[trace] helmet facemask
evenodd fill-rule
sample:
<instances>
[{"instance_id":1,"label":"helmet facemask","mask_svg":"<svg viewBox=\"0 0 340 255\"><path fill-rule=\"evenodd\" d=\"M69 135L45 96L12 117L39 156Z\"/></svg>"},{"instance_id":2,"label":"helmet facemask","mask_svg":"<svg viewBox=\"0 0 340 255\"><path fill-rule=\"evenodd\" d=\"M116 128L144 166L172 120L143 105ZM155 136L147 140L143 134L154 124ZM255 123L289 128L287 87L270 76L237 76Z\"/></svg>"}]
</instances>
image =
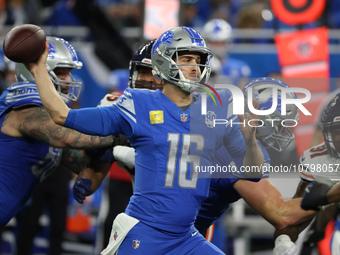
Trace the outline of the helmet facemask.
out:
<instances>
[{"instance_id":1,"label":"helmet facemask","mask_svg":"<svg viewBox=\"0 0 340 255\"><path fill-rule=\"evenodd\" d=\"M48 71L49 75L56 89L61 97L66 104L70 101L77 101L80 95L81 90L82 86L82 82L80 81L76 81L70 72L69 74L68 74L71 80L71 81L59 79L57 75L52 71ZM67 94L62 92L62 87L66 87L69 89L68 90Z\"/></svg>"},{"instance_id":2,"label":"helmet facemask","mask_svg":"<svg viewBox=\"0 0 340 255\"><path fill-rule=\"evenodd\" d=\"M189 51L175 48L176 49L169 48L170 51L173 51L173 55L165 58L169 59L168 60L169 64L169 70L168 75L165 79L164 75L163 78L178 86L186 92L192 92L196 90L208 81L211 72L211 68L210 63L213 55L209 52L205 52L203 53L199 50L195 51L194 49ZM189 54L200 55L201 59L200 64L179 64L179 57L185 54ZM192 79L187 79L181 69L180 66L194 66L196 70L200 70L200 77L197 76L198 72L196 71L196 77Z\"/></svg>"},{"instance_id":3,"label":"helmet facemask","mask_svg":"<svg viewBox=\"0 0 340 255\"><path fill-rule=\"evenodd\" d=\"M204 40L200 34L194 29L186 27L176 27L168 30L159 37L153 47L152 52L152 65L154 74L163 79L180 87L184 91L189 93L193 91L198 87L202 87L202 84L206 83L210 76L211 69L210 64L212 56L211 50L207 48ZM190 54L199 54L201 58L200 64L179 64L178 58L183 52ZM191 79L187 79L184 74L180 69L180 66L184 66L186 65L195 66L196 68L201 70L201 76Z\"/></svg>"},{"instance_id":4,"label":"helmet facemask","mask_svg":"<svg viewBox=\"0 0 340 255\"><path fill-rule=\"evenodd\" d=\"M156 41L154 39L143 44L139 48L134 54L129 64L130 77L129 78L129 84L128 84L130 88L147 89L155 90L164 88L162 82L156 83L153 78L151 83L150 75L152 77L152 70L151 53L152 47Z\"/></svg>"},{"instance_id":5,"label":"helmet facemask","mask_svg":"<svg viewBox=\"0 0 340 255\"><path fill-rule=\"evenodd\" d=\"M160 83L151 82L143 80L138 80L139 73L147 70L150 71L150 74L144 74L147 75L152 75L152 67L151 63L148 64L137 61L130 61L130 72L129 87L139 89L148 89L153 90L160 89L160 91L163 87L163 85L160 81Z\"/></svg>"},{"instance_id":6,"label":"helmet facemask","mask_svg":"<svg viewBox=\"0 0 340 255\"><path fill-rule=\"evenodd\" d=\"M276 150L280 152L285 148L293 141L295 137L293 132L292 132L288 126L293 126L297 124L294 122L289 123L285 121L286 126L282 126L281 121L285 119L281 117L276 115L275 117L273 116L267 117L271 121L264 121L264 125L260 127L257 128L257 132L261 139L265 144L267 146ZM263 120L263 118L260 119Z\"/></svg>"},{"instance_id":7,"label":"helmet facemask","mask_svg":"<svg viewBox=\"0 0 340 255\"><path fill-rule=\"evenodd\" d=\"M290 104L286 106L286 115L281 115L281 96L283 87L289 87L288 85L279 80L273 78L264 77L252 81L245 86L244 91L246 106L246 113L249 112L247 102L249 97L248 93L259 100L259 110L266 110L271 109L273 102L273 92L275 87L277 91L277 106L274 112L267 115L260 115L261 125L256 128L257 135L266 146L280 152L290 144L295 138L294 134L290 128L296 126L299 120L298 115L297 107ZM296 98L295 93L291 92L286 94L286 98L291 99Z\"/></svg>"}]
</instances>

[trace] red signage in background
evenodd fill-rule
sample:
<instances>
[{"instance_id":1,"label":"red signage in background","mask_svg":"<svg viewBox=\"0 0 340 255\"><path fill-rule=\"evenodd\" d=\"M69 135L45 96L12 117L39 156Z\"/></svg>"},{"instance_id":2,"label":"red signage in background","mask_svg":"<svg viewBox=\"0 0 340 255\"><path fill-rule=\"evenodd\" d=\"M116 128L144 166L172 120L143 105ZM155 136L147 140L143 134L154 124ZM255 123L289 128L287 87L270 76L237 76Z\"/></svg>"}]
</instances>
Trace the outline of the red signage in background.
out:
<instances>
[{"instance_id":1,"label":"red signage in background","mask_svg":"<svg viewBox=\"0 0 340 255\"><path fill-rule=\"evenodd\" d=\"M326 0L271 0L271 7L273 11L275 16L281 21L289 25L297 25L309 23L316 21L321 15L325 7Z\"/></svg>"},{"instance_id":2,"label":"red signage in background","mask_svg":"<svg viewBox=\"0 0 340 255\"><path fill-rule=\"evenodd\" d=\"M329 58L328 35L328 30L324 27L320 28L310 29L278 34L275 37L275 41L277 48L279 61L283 77L292 78L329 78Z\"/></svg>"},{"instance_id":3,"label":"red signage in background","mask_svg":"<svg viewBox=\"0 0 340 255\"><path fill-rule=\"evenodd\" d=\"M294 132L296 139L296 147L299 156L310 147L310 143L315 130L315 125L318 118L318 114L323 102L329 91L329 78L330 74L329 65L329 61L328 32L327 28L322 27L313 29L303 30L279 34L275 35L275 41L277 48L279 63L280 63L282 76L287 84L292 87L305 88L311 92L311 100L304 105L311 113L311 116L306 116L299 111L299 116L300 120L298 126L294 128ZM298 94L297 97L302 96Z\"/></svg>"},{"instance_id":4,"label":"red signage in background","mask_svg":"<svg viewBox=\"0 0 340 255\"><path fill-rule=\"evenodd\" d=\"M144 25L144 38L147 40L151 40L157 38L165 31L170 28L175 27L179 25L179 18L180 0L168 0L164 1L154 0L145 0Z\"/></svg>"}]
</instances>

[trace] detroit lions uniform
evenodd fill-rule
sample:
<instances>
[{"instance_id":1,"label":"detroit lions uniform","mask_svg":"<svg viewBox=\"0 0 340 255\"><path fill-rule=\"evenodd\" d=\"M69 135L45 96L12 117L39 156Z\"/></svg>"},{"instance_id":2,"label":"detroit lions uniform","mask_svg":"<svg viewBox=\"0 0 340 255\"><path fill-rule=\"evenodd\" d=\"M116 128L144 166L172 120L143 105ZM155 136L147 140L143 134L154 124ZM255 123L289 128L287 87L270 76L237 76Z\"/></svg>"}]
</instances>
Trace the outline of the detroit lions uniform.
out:
<instances>
[{"instance_id":1,"label":"detroit lions uniform","mask_svg":"<svg viewBox=\"0 0 340 255\"><path fill-rule=\"evenodd\" d=\"M300 159L300 178L305 181L311 182L316 181L330 185L334 185L340 181L340 159L332 156L328 152L324 142L305 151L302 155ZM335 222L335 230L332 237L331 242L331 251L332 255L339 255L340 253L339 246L340 248L340 221L339 216Z\"/></svg>"},{"instance_id":2,"label":"detroit lions uniform","mask_svg":"<svg viewBox=\"0 0 340 255\"><path fill-rule=\"evenodd\" d=\"M241 198L238 192L233 188L233 183L241 178L236 178L235 173L229 173L229 176L226 176L226 178L215 178L211 180L208 198L204 201L196 219L195 223L195 227L204 235L207 229L218 219L223 215L230 206L231 203L235 202ZM220 148L217 153L217 162L222 165L228 165L232 163L232 158L224 148ZM258 143L262 151L264 158L264 164L268 170L270 163L270 158L268 153L266 149L259 140ZM263 178L269 178L269 172L265 172L263 175ZM258 181L261 179L250 179L250 181Z\"/></svg>"},{"instance_id":3,"label":"detroit lions uniform","mask_svg":"<svg viewBox=\"0 0 340 255\"><path fill-rule=\"evenodd\" d=\"M64 125L89 134L106 135L120 133L125 134L136 151L135 180L134 193L126 210L126 214L139 221L126 236L119 248L118 254L173 254L219 254L223 254L212 245L204 240L203 236L197 232L193 225L196 216L203 200L207 197L210 183L210 179L194 170L198 166L212 165L215 160L215 151L224 144L234 159L236 166L241 167L245 153L244 139L238 125L219 125L213 128L206 121L206 116L201 114L201 94L194 94L192 103L188 109L183 111L159 90L153 91L141 89L137 90L127 89L117 102L113 106L88 109L71 110ZM220 94L224 105L214 105L213 99L207 98L207 110L219 118L237 118L228 111L228 105L231 94L227 91ZM120 233L113 228L109 246L114 242L119 239ZM90 126L84 125L88 118L92 119ZM111 254L107 248L102 254Z\"/></svg>"},{"instance_id":4,"label":"detroit lions uniform","mask_svg":"<svg viewBox=\"0 0 340 255\"><path fill-rule=\"evenodd\" d=\"M0 215L0 225L3 226L16 214L30 197L35 187L50 173L56 168L60 161L62 153L62 149L55 148L51 147L44 143L27 137L11 137L0 132ZM42 104L35 83L19 83L6 89L0 96L0 125L1 127L5 117L11 109L16 109L27 106L42 106Z\"/></svg>"}]
</instances>

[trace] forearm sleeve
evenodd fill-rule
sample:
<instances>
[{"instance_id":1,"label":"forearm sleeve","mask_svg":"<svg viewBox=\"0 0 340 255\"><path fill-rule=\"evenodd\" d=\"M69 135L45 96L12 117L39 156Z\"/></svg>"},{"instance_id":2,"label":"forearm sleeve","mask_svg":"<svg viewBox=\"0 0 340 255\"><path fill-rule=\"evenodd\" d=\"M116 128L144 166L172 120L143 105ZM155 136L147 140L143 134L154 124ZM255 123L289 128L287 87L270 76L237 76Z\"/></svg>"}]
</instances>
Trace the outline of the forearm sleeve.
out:
<instances>
[{"instance_id":1,"label":"forearm sleeve","mask_svg":"<svg viewBox=\"0 0 340 255\"><path fill-rule=\"evenodd\" d=\"M73 129L85 134L91 135L106 136L114 134L125 133L122 130L121 126L128 126L127 122L111 107L96 107L94 108L72 109L69 112L69 113L65 122L65 127ZM132 128L124 128L126 132Z\"/></svg>"}]
</instances>

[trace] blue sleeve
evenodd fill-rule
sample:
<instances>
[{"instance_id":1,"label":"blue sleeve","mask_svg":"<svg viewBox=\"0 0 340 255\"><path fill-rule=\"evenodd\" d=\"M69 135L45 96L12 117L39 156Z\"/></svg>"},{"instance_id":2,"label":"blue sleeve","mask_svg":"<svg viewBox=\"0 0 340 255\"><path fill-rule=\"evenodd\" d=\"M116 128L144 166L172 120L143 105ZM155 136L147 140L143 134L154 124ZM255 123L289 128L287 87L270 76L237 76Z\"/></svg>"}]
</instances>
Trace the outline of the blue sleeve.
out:
<instances>
[{"instance_id":1,"label":"blue sleeve","mask_svg":"<svg viewBox=\"0 0 340 255\"><path fill-rule=\"evenodd\" d=\"M118 111L113 105L109 107L83 108L84 109L71 109L68 115L64 125L69 128L73 129L85 134L92 135L102 136L106 136L114 134L123 134L129 137L132 135L132 129L128 122L120 115Z\"/></svg>"},{"instance_id":2,"label":"blue sleeve","mask_svg":"<svg viewBox=\"0 0 340 255\"><path fill-rule=\"evenodd\" d=\"M224 144L228 152L238 168L240 169L240 168L243 164L243 160L245 156L246 150L244 138L241 131L240 126L237 124L231 127L232 130L229 133L225 138ZM235 118L234 122L239 122L239 118Z\"/></svg>"}]
</instances>

